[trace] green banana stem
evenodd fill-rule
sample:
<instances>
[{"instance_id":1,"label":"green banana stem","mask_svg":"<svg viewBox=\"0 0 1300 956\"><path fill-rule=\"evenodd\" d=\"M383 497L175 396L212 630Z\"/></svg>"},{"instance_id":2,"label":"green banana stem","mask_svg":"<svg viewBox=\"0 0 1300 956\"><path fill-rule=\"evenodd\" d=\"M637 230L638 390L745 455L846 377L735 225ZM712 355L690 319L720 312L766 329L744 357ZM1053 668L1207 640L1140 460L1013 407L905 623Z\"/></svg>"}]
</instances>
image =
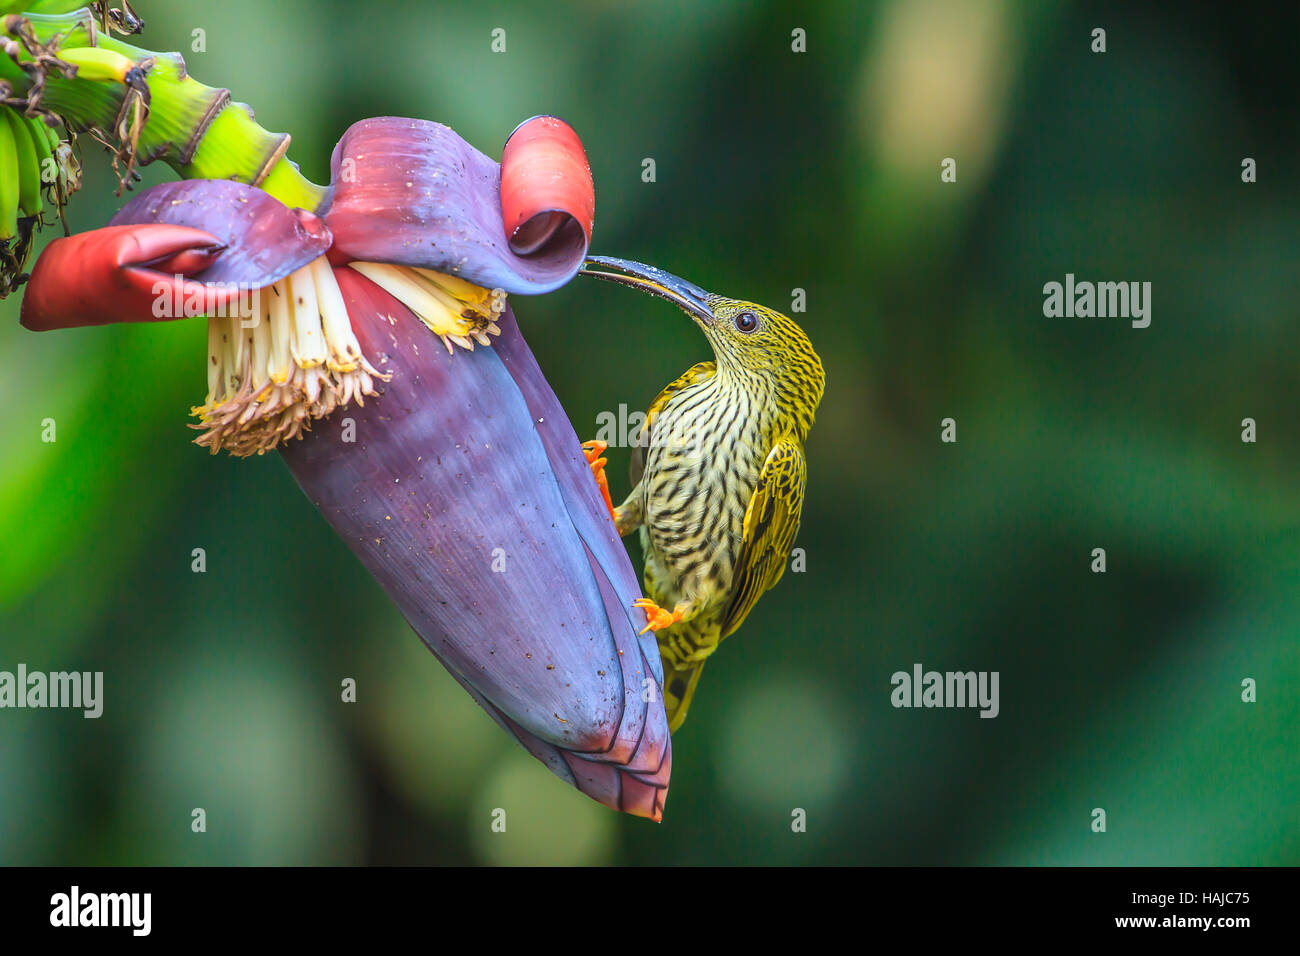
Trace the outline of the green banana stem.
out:
<instances>
[{"instance_id":1,"label":"green banana stem","mask_svg":"<svg viewBox=\"0 0 1300 956\"><path fill-rule=\"evenodd\" d=\"M308 181L286 155L290 140L288 133L272 133L257 124L248 105L233 102L229 90L209 87L188 76L181 55L144 50L101 32L90 8L63 15L15 14L2 18L8 56L0 54L0 80L9 83L14 98L27 98L30 108L56 114L74 129L88 129L115 149L119 176L125 184L135 166L162 159L184 178L232 179L260 187L288 205L316 211L326 199L328 188Z\"/></svg>"}]
</instances>

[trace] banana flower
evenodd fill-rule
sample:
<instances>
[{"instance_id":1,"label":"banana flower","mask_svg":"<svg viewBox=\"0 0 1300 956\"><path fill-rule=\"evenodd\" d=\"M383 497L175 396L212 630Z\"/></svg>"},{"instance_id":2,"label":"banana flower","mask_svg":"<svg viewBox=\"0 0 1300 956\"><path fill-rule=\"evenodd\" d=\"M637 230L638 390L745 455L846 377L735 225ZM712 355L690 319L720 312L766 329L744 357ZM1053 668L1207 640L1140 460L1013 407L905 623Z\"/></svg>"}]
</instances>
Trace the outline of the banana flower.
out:
<instances>
[{"instance_id":1,"label":"banana flower","mask_svg":"<svg viewBox=\"0 0 1300 956\"><path fill-rule=\"evenodd\" d=\"M593 220L594 194L582 146L572 128L552 117L536 117L514 131L499 165L439 123L388 117L360 121L345 133L333 153L329 194L315 211L289 207L257 187L226 180L189 180L152 187L126 203L105 228L51 242L34 265L20 319L31 330L207 317L207 397L195 409L200 445L241 455L279 451L309 498L387 592L431 651L487 712L554 773L608 807L660 820L672 762L661 691L662 668L653 636L639 637L638 582L568 419L520 333L506 295L546 293L570 281L584 260Z\"/></svg>"}]
</instances>

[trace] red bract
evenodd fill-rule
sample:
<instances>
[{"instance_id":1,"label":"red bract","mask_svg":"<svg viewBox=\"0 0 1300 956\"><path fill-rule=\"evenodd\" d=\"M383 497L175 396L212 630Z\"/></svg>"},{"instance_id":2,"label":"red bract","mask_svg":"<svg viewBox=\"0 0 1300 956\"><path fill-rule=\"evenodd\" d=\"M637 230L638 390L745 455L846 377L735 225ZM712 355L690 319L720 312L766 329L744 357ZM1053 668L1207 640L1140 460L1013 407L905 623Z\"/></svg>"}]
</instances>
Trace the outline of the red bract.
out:
<instances>
[{"instance_id":1,"label":"red bract","mask_svg":"<svg viewBox=\"0 0 1300 956\"><path fill-rule=\"evenodd\" d=\"M289 209L264 192L234 182L196 181L161 184L130 200L105 228L53 241L37 261L22 304L21 324L35 330L179 318L156 307L161 300L213 302L224 308L233 302L239 287L259 288L271 285L327 252L332 238L324 223L311 212Z\"/></svg>"}]
</instances>

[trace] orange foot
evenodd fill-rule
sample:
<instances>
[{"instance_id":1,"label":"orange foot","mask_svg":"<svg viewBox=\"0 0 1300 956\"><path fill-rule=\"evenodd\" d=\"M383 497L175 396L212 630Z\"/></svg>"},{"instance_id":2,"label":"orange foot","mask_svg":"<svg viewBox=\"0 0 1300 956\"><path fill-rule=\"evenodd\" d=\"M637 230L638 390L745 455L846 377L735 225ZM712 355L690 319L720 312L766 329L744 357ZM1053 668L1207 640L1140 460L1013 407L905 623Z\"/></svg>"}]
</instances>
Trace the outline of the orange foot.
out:
<instances>
[{"instance_id":1,"label":"orange foot","mask_svg":"<svg viewBox=\"0 0 1300 956\"><path fill-rule=\"evenodd\" d=\"M594 477L612 519L617 525L617 518L610 494L607 479L604 472L604 468L608 460L602 456L607 448L607 443L599 440L591 440L583 443L584 454L590 465Z\"/></svg>"},{"instance_id":2,"label":"orange foot","mask_svg":"<svg viewBox=\"0 0 1300 956\"><path fill-rule=\"evenodd\" d=\"M681 610L668 611L659 607L655 602L647 598L642 598L634 602L633 606L645 610L648 621L647 626L639 633L643 634L649 631L658 631L668 627L680 621L683 615Z\"/></svg>"}]
</instances>

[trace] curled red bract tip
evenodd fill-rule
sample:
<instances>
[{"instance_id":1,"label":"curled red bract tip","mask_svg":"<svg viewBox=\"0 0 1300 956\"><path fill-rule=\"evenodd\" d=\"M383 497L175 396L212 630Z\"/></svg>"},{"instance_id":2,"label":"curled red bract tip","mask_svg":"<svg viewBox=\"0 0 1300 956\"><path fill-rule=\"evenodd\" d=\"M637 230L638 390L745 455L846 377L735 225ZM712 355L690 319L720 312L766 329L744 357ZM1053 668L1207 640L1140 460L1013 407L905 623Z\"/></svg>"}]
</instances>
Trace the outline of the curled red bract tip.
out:
<instances>
[{"instance_id":1,"label":"curled red bract tip","mask_svg":"<svg viewBox=\"0 0 1300 956\"><path fill-rule=\"evenodd\" d=\"M557 233L566 228L580 228L589 245L594 221L594 185L584 149L576 132L565 121L553 116L538 116L524 122L511 134L504 148L501 166L501 202L505 231L512 249L518 255L527 256L546 245Z\"/></svg>"},{"instance_id":2,"label":"curled red bract tip","mask_svg":"<svg viewBox=\"0 0 1300 956\"><path fill-rule=\"evenodd\" d=\"M166 320L178 316L158 313L153 304L163 295L170 301L183 301L192 294L207 295L203 283L188 280L186 276L205 269L224 246L216 237L201 229L167 224L140 224L111 226L55 240L41 253L25 291L20 318L22 325L34 331L129 322ZM217 290L222 303L237 294L230 290Z\"/></svg>"}]
</instances>

